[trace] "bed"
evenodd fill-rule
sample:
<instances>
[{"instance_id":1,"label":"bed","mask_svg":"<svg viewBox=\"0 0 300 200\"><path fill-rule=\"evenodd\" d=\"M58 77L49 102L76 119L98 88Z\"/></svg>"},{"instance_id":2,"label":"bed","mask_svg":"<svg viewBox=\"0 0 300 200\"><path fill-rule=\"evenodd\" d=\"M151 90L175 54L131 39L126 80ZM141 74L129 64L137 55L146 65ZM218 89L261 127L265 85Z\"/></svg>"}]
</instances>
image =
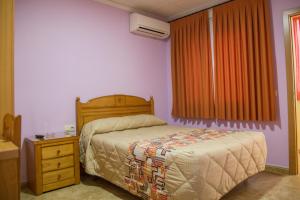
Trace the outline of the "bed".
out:
<instances>
[{"instance_id":1,"label":"bed","mask_svg":"<svg viewBox=\"0 0 300 200\"><path fill-rule=\"evenodd\" d=\"M171 126L162 120L154 116L154 101L152 96L149 101L142 98L128 95L112 95L93 99L83 104L78 97L76 103L77 135L80 135L80 159L86 173L103 178L139 197L149 200L178 200L182 199L201 200L215 200L219 199L241 182L265 169L267 149L264 134L259 132L191 128L176 126Z\"/></svg>"}]
</instances>

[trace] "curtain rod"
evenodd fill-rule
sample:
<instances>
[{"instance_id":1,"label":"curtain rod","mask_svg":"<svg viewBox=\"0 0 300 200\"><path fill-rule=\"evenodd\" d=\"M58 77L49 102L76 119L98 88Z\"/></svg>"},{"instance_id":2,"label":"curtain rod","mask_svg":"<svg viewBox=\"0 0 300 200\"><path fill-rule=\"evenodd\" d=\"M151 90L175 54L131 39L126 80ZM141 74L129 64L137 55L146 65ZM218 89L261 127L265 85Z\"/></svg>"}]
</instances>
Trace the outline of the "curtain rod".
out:
<instances>
[{"instance_id":1,"label":"curtain rod","mask_svg":"<svg viewBox=\"0 0 300 200\"><path fill-rule=\"evenodd\" d=\"M208 8L203 9L198 11L196 11L192 13L181 17L173 20L169 21L169 23L173 22L177 20L179 20L186 17L193 15L200 12L214 8L221 5L226 4L234 0L230 0L226 2L224 2L220 4L215 5Z\"/></svg>"}]
</instances>

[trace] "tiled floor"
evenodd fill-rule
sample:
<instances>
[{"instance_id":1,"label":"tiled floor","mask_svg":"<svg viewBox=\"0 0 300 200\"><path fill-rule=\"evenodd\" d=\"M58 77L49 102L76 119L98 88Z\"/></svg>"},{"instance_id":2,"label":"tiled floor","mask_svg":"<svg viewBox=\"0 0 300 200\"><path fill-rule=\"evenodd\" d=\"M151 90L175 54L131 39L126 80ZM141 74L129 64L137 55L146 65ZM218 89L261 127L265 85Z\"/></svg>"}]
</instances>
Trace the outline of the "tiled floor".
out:
<instances>
[{"instance_id":1,"label":"tiled floor","mask_svg":"<svg viewBox=\"0 0 300 200\"><path fill-rule=\"evenodd\" d=\"M300 200L300 176L284 176L267 173L261 173L251 178L246 182L241 184L234 189L221 199L223 200ZM81 184L46 193L37 197L36 197L27 189L23 190L21 194L21 200L139 200L127 192L99 178L87 176L84 176L82 180Z\"/></svg>"}]
</instances>

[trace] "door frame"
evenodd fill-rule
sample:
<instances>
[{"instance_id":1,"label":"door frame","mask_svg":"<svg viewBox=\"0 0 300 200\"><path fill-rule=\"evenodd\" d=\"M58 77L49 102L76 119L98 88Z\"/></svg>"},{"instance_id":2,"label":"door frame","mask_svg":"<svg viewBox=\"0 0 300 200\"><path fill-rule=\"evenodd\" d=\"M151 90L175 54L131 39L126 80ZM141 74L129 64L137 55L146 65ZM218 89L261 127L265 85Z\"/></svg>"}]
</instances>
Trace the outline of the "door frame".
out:
<instances>
[{"instance_id":1,"label":"door frame","mask_svg":"<svg viewBox=\"0 0 300 200\"><path fill-rule=\"evenodd\" d=\"M296 111L295 88L295 84L294 65L292 41L291 28L291 19L293 16L300 15L300 8L295 8L297 9L292 9L284 12L283 16L284 34L285 45L286 65L287 90L288 102L288 122L289 144L289 173L293 175L298 174L298 145L297 138L298 140L297 131Z\"/></svg>"}]
</instances>

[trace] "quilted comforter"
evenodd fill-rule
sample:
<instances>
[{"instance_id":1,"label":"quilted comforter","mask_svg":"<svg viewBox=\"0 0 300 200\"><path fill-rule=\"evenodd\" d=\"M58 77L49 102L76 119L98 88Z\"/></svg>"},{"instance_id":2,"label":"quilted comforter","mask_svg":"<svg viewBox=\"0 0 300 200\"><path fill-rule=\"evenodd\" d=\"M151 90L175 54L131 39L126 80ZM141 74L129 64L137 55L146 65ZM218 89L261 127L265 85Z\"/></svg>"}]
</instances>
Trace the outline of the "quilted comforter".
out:
<instances>
[{"instance_id":1,"label":"quilted comforter","mask_svg":"<svg viewBox=\"0 0 300 200\"><path fill-rule=\"evenodd\" d=\"M179 200L183 199L200 200L215 200L219 199L238 184L253 175L265 169L266 155L266 144L264 134L257 132L248 132L189 128L165 125L164 123L160 123L154 126L145 126L132 127L124 130L118 128L116 124L112 123L110 128L99 128L95 124L84 127L82 132L80 141L81 149L81 161L85 167L85 171L89 174L101 177L127 190L143 199L156 200Z\"/></svg>"}]
</instances>

